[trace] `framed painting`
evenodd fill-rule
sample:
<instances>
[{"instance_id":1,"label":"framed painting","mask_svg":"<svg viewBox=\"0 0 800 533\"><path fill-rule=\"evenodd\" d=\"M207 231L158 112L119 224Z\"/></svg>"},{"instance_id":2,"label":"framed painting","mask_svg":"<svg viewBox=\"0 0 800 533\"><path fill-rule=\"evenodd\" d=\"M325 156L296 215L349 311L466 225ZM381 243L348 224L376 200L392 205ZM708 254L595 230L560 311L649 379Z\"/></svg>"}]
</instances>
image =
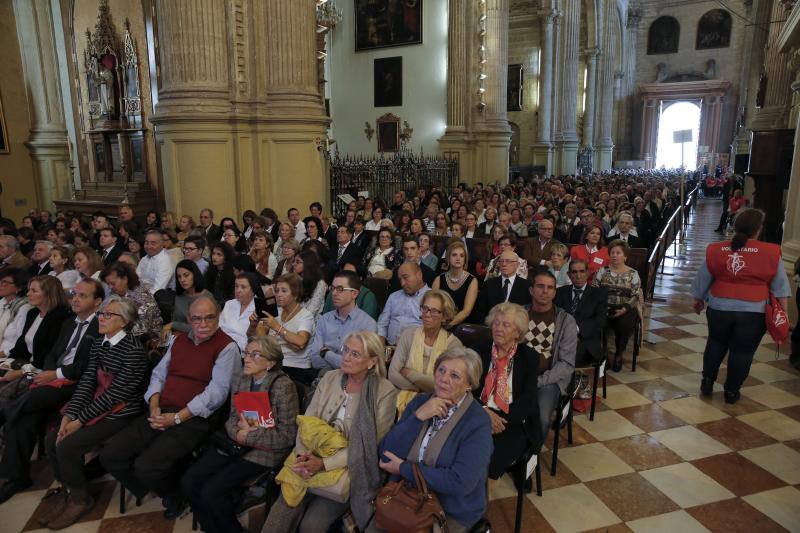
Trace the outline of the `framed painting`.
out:
<instances>
[{"instance_id":1,"label":"framed painting","mask_svg":"<svg viewBox=\"0 0 800 533\"><path fill-rule=\"evenodd\" d=\"M521 111L523 102L523 92L524 70L522 64L512 64L508 66L507 93L507 111Z\"/></svg>"},{"instance_id":2,"label":"framed painting","mask_svg":"<svg viewBox=\"0 0 800 533\"><path fill-rule=\"evenodd\" d=\"M379 107L402 106L402 56L383 58L374 60L374 107Z\"/></svg>"},{"instance_id":3,"label":"framed painting","mask_svg":"<svg viewBox=\"0 0 800 533\"><path fill-rule=\"evenodd\" d=\"M696 49L700 50L705 49L725 48L730 46L731 33L732 27L732 17L728 12L722 9L715 9L708 12L702 16L698 23L696 42Z\"/></svg>"},{"instance_id":4,"label":"framed painting","mask_svg":"<svg viewBox=\"0 0 800 533\"><path fill-rule=\"evenodd\" d=\"M422 0L354 0L355 22L355 51L361 51L396 46L422 44Z\"/></svg>"},{"instance_id":5,"label":"framed painting","mask_svg":"<svg viewBox=\"0 0 800 533\"><path fill-rule=\"evenodd\" d=\"M8 154L10 151L8 142L7 131L4 114L2 101L2 97L0 95L0 154Z\"/></svg>"},{"instance_id":6,"label":"framed painting","mask_svg":"<svg viewBox=\"0 0 800 533\"><path fill-rule=\"evenodd\" d=\"M392 114L388 113L377 119L377 126L378 152L398 152L400 147L400 118Z\"/></svg>"},{"instance_id":7,"label":"framed painting","mask_svg":"<svg viewBox=\"0 0 800 533\"><path fill-rule=\"evenodd\" d=\"M679 22L674 17L668 16L661 16L652 23L648 31L648 36L647 55L677 53L679 48L680 26Z\"/></svg>"}]
</instances>

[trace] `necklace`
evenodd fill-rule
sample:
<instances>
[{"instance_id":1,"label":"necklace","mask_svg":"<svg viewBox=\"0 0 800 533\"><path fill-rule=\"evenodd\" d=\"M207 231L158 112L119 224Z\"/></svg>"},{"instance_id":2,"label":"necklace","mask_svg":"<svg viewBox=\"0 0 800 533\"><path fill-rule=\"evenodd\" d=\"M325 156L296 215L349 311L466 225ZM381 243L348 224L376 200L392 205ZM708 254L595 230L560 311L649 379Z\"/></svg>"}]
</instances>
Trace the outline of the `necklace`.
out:
<instances>
[{"instance_id":1,"label":"necklace","mask_svg":"<svg viewBox=\"0 0 800 533\"><path fill-rule=\"evenodd\" d=\"M461 271L458 276L454 278L448 272L448 279L452 284L459 285L462 280L464 276L464 272L462 271Z\"/></svg>"},{"instance_id":2,"label":"necklace","mask_svg":"<svg viewBox=\"0 0 800 533\"><path fill-rule=\"evenodd\" d=\"M286 313L282 313L281 322L285 323L291 320L298 309L299 309L300 305L299 303L296 303L291 312Z\"/></svg>"}]
</instances>

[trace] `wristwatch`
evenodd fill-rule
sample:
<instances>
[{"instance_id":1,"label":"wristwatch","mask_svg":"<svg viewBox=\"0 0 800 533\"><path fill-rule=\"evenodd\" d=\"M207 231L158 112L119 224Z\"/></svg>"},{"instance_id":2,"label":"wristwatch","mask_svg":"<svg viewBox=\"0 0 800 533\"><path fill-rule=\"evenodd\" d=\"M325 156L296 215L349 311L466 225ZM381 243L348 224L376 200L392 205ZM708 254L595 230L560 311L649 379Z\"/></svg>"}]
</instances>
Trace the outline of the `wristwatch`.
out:
<instances>
[{"instance_id":1,"label":"wristwatch","mask_svg":"<svg viewBox=\"0 0 800 533\"><path fill-rule=\"evenodd\" d=\"M175 425L180 425L181 423L181 419L178 412L174 416L174 421Z\"/></svg>"}]
</instances>

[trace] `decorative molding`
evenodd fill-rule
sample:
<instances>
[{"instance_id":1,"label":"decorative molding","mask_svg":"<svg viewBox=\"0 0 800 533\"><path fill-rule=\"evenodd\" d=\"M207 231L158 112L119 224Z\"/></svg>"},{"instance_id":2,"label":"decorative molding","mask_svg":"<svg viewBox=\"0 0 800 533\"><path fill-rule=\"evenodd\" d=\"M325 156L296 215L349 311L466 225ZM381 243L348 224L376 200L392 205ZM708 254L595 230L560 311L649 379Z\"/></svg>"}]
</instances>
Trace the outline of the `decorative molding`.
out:
<instances>
[{"instance_id":1,"label":"decorative molding","mask_svg":"<svg viewBox=\"0 0 800 533\"><path fill-rule=\"evenodd\" d=\"M236 97L243 99L247 97L249 90L247 67L248 57L247 21L248 19L244 0L231 0L231 5L233 25L232 29L234 62L235 89Z\"/></svg>"},{"instance_id":2,"label":"decorative molding","mask_svg":"<svg viewBox=\"0 0 800 533\"><path fill-rule=\"evenodd\" d=\"M486 44L487 22L487 0L479 0L478 7L479 11L478 16L478 51L479 55L478 68L479 68L477 93L478 99L477 108L480 113L486 108L485 95L486 91L485 82L488 76L486 73Z\"/></svg>"},{"instance_id":3,"label":"decorative molding","mask_svg":"<svg viewBox=\"0 0 800 533\"><path fill-rule=\"evenodd\" d=\"M363 130L365 134L368 141L371 141L375 131L370 122L366 121L365 122L365 129Z\"/></svg>"}]
</instances>

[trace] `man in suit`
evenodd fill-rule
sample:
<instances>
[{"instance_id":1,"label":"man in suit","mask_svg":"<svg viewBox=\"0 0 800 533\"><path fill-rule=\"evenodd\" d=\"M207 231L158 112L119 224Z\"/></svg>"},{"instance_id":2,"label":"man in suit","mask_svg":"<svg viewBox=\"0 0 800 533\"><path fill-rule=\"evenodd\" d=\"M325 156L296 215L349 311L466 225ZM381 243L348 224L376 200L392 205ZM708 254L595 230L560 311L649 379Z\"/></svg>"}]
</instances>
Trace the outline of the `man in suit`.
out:
<instances>
[{"instance_id":1,"label":"man in suit","mask_svg":"<svg viewBox=\"0 0 800 533\"><path fill-rule=\"evenodd\" d=\"M529 239L529 245L530 251L528 257L528 265L541 267L548 266L553 245L559 243L553 237L555 227L552 220L546 218L539 221L537 224L538 237Z\"/></svg>"},{"instance_id":2,"label":"man in suit","mask_svg":"<svg viewBox=\"0 0 800 533\"><path fill-rule=\"evenodd\" d=\"M492 230L497 223L497 213L496 209L492 207L487 207L484 215L485 221L480 223L478 226L475 237L491 237Z\"/></svg>"},{"instance_id":3,"label":"man in suit","mask_svg":"<svg viewBox=\"0 0 800 533\"><path fill-rule=\"evenodd\" d=\"M0 266L5 267L12 267L21 269L27 271L31 265L31 261L20 252L20 244L14 236L10 235L0 235Z\"/></svg>"},{"instance_id":4,"label":"man in suit","mask_svg":"<svg viewBox=\"0 0 800 533\"><path fill-rule=\"evenodd\" d=\"M634 224L633 216L628 213L621 213L615 227L609 232L608 241L619 239L625 241L632 248L639 248L646 247L644 241L636 233L635 229L633 228Z\"/></svg>"},{"instance_id":5,"label":"man in suit","mask_svg":"<svg viewBox=\"0 0 800 533\"><path fill-rule=\"evenodd\" d=\"M573 244L581 244L583 241L583 236L586 230L594 225L595 215L594 217L594 212L589 209L583 209L580 213L580 221L577 225L573 226L569 238L569 242Z\"/></svg>"},{"instance_id":6,"label":"man in suit","mask_svg":"<svg viewBox=\"0 0 800 533\"><path fill-rule=\"evenodd\" d=\"M353 244L355 244L357 248L361 250L362 255L367 249L370 243L368 234L365 231L365 223L362 217L356 217L353 223L353 234L351 240Z\"/></svg>"},{"instance_id":7,"label":"man in suit","mask_svg":"<svg viewBox=\"0 0 800 533\"><path fill-rule=\"evenodd\" d=\"M476 323L483 323L491 308L498 303L509 302L525 306L531 304L531 296L529 288L529 282L517 275L518 264L520 259L516 253L510 250L503 251L497 260L500 268L500 275L485 282L479 294L478 302L475 313Z\"/></svg>"},{"instance_id":8,"label":"man in suit","mask_svg":"<svg viewBox=\"0 0 800 533\"><path fill-rule=\"evenodd\" d=\"M41 240L36 242L31 257L32 265L30 266L28 271L31 277L46 275L52 270L49 262L50 258L50 254L54 244L48 241Z\"/></svg>"},{"instance_id":9,"label":"man in suit","mask_svg":"<svg viewBox=\"0 0 800 533\"><path fill-rule=\"evenodd\" d=\"M607 315L607 296L603 289L593 287L588 284L588 269L586 264L583 260L575 259L570 264L568 275L572 283L556 290L555 305L565 310L573 316L578 326L578 345L576 353L576 367L586 367L597 361L601 361L604 357L601 340L601 335L605 327Z\"/></svg>"},{"instance_id":10,"label":"man in suit","mask_svg":"<svg viewBox=\"0 0 800 533\"><path fill-rule=\"evenodd\" d=\"M337 253L336 257L337 271L343 270L344 265L349 263L357 266L361 264L362 253L361 249L352 242L352 230L349 226L343 225L336 230L337 240Z\"/></svg>"},{"instance_id":11,"label":"man in suit","mask_svg":"<svg viewBox=\"0 0 800 533\"><path fill-rule=\"evenodd\" d=\"M108 266L117 261L125 249L123 245L117 241L118 233L111 225L99 231L99 242L101 250L100 253L104 266Z\"/></svg>"},{"instance_id":12,"label":"man in suit","mask_svg":"<svg viewBox=\"0 0 800 533\"><path fill-rule=\"evenodd\" d=\"M214 224L214 211L208 208L204 208L200 212L199 218L200 222L200 227L203 229L206 242L210 245L220 241L222 237L222 230L218 225Z\"/></svg>"},{"instance_id":13,"label":"man in suit","mask_svg":"<svg viewBox=\"0 0 800 533\"><path fill-rule=\"evenodd\" d=\"M0 488L0 503L4 502L14 494L30 486L30 458L37 441L38 430L50 415L58 415L58 409L67 402L75 390L78 382L88 363L91 346L98 337L98 321L96 315L105 295L103 285L94 279L84 279L76 284L70 306L76 315L74 320L66 320L63 324L58 337L45 358L42 371L33 378L33 384L29 390L6 408L5 436L5 448L0 464L0 477L8 480Z\"/></svg>"}]
</instances>

